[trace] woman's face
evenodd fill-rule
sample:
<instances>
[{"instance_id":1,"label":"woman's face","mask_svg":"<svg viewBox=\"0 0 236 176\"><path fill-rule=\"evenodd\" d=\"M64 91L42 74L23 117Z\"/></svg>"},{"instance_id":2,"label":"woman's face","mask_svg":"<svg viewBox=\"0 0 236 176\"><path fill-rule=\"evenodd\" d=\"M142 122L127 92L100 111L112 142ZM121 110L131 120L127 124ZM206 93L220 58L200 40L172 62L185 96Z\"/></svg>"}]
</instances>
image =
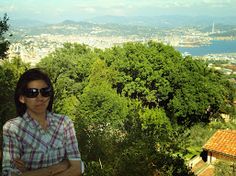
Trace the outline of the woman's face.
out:
<instances>
[{"instance_id":1,"label":"woman's face","mask_svg":"<svg viewBox=\"0 0 236 176\"><path fill-rule=\"evenodd\" d=\"M25 104L27 109L26 111L31 115L42 115L46 113L48 105L49 105L50 97L50 92L51 92L49 87L44 80L36 80L28 83L27 88L25 91L25 93L19 97L19 101L24 104Z\"/></svg>"}]
</instances>

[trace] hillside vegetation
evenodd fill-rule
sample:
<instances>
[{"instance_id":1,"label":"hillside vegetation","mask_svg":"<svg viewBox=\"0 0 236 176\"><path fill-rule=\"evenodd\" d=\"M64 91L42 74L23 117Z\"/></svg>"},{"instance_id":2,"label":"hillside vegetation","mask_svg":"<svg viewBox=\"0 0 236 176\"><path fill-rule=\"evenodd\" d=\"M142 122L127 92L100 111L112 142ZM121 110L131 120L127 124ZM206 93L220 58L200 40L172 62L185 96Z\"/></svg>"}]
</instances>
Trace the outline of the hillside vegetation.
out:
<instances>
[{"instance_id":1,"label":"hillside vegetation","mask_svg":"<svg viewBox=\"0 0 236 176\"><path fill-rule=\"evenodd\" d=\"M145 176L157 174L168 176L194 175L187 166L186 161L201 150L201 146L215 129L224 128L230 128L235 129L235 124L225 124L221 122L221 113L230 114L234 118L233 100L235 91L233 86L223 74L207 66L207 64L188 57L183 58L180 53L170 46L150 41L146 43L126 43L121 46L115 46L106 50L93 49L85 45L66 43L63 48L57 50L41 60L37 66L45 70L51 78L55 89L55 101L53 108L55 112L68 115L74 121L82 157L85 162L86 168L85 175L93 176ZM19 57L9 61L5 59L0 66L0 97L1 101L0 108L0 115L4 122L8 119L14 117L13 91L17 80L22 73L30 67L28 63L23 63ZM206 130L212 130L209 134Z\"/></svg>"}]
</instances>

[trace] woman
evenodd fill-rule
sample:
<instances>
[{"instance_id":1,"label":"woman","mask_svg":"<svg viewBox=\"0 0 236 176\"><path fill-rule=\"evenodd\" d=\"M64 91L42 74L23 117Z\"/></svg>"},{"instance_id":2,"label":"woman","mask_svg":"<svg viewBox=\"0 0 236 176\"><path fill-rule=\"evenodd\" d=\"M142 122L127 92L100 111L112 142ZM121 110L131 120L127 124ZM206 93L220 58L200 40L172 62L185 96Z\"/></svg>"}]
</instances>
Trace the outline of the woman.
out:
<instances>
[{"instance_id":1,"label":"woman","mask_svg":"<svg viewBox=\"0 0 236 176\"><path fill-rule=\"evenodd\" d=\"M69 118L65 116L53 113L52 108L54 91L49 77L45 73L38 69L30 69L21 76L17 84L15 91L15 104L17 112L17 117L6 122L3 128L3 158L2 165L3 175L23 175L38 176L36 175L44 176L51 175L64 176L73 175L77 176L82 174L83 164L81 160L80 154L73 124Z\"/></svg>"}]
</instances>

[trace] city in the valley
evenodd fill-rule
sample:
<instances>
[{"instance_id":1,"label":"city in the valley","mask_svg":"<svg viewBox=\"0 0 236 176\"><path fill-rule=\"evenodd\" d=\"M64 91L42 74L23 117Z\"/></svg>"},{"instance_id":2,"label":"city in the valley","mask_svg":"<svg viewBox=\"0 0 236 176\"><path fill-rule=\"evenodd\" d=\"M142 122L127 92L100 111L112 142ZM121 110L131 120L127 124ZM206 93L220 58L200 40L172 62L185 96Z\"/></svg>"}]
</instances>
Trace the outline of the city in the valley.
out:
<instances>
[{"instance_id":1,"label":"city in the valley","mask_svg":"<svg viewBox=\"0 0 236 176\"><path fill-rule=\"evenodd\" d=\"M34 64L40 61L41 58L52 52L57 48L62 47L65 42L85 44L95 48L104 49L127 42L145 42L151 40L170 45L176 48L183 47L198 47L211 45L213 40L236 40L236 33L233 27L230 28L225 25L217 25L213 23L206 26L180 26L169 28L161 28L150 26L127 25L113 24L98 24L83 22L64 21L64 22L56 24L38 26L26 27L15 26L11 28L11 32L12 36L10 37L11 45L9 51L9 57L20 56L25 61ZM210 54L201 56L202 59L220 61L224 60L232 63L236 62L236 50L231 53ZM188 53L182 53L185 56L190 54Z\"/></svg>"}]
</instances>

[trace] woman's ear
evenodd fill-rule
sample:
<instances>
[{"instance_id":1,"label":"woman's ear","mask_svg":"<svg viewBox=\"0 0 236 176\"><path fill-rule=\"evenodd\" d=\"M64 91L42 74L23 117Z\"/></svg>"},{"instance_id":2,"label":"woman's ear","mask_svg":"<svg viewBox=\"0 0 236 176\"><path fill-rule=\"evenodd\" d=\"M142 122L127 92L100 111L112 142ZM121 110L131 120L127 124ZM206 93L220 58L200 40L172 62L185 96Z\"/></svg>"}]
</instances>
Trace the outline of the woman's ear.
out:
<instances>
[{"instance_id":1,"label":"woman's ear","mask_svg":"<svg viewBox=\"0 0 236 176\"><path fill-rule=\"evenodd\" d=\"M19 98L19 101L24 104L25 102L25 97L21 95Z\"/></svg>"}]
</instances>

